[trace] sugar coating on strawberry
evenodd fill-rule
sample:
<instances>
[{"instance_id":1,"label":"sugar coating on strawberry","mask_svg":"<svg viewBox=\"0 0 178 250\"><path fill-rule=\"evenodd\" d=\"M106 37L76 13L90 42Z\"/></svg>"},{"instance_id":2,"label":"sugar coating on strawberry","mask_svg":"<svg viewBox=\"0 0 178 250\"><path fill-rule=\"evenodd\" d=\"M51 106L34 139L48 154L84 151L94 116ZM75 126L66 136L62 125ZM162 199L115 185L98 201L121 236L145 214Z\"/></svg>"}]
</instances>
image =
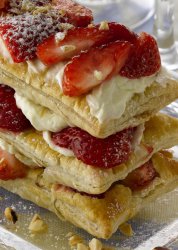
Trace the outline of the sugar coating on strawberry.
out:
<instances>
[{"instance_id":1,"label":"sugar coating on strawberry","mask_svg":"<svg viewBox=\"0 0 178 250\"><path fill-rule=\"evenodd\" d=\"M128 176L121 182L125 185L129 187L134 191L139 190L146 187L147 186L157 177L158 177L158 174L155 169L151 160L147 162L140 167L136 169L130 173L129 172Z\"/></svg>"},{"instance_id":2,"label":"sugar coating on strawberry","mask_svg":"<svg viewBox=\"0 0 178 250\"><path fill-rule=\"evenodd\" d=\"M53 143L61 147L70 149L78 159L82 161L86 164L102 168L111 168L127 161L132 151L132 145L131 147L134 132L134 128L130 128L117 133L108 137L104 139L97 138L84 131L79 128L75 127L68 127L59 132L50 134L53 142Z\"/></svg>"},{"instance_id":3,"label":"sugar coating on strawberry","mask_svg":"<svg viewBox=\"0 0 178 250\"><path fill-rule=\"evenodd\" d=\"M75 27L69 30L63 34L60 33L59 40L57 34L48 38L39 45L37 49L37 56L43 63L47 65L51 65L70 58L81 53L81 51L89 50L92 47L98 47L118 40L123 41L128 41L134 43L137 39L137 35L131 31L123 25L114 22L112 23L107 23L107 29L101 28L101 25L94 25L87 27Z\"/></svg>"},{"instance_id":4,"label":"sugar coating on strawberry","mask_svg":"<svg viewBox=\"0 0 178 250\"><path fill-rule=\"evenodd\" d=\"M69 19L69 22L75 26L82 27L84 27L91 23L93 19L92 11L84 6L83 6L76 2L72 0L52 0L52 5L57 9L64 12Z\"/></svg>"},{"instance_id":5,"label":"sugar coating on strawberry","mask_svg":"<svg viewBox=\"0 0 178 250\"><path fill-rule=\"evenodd\" d=\"M37 45L52 34L59 31L59 26L60 21L64 21L62 16L57 19L54 19L50 16L46 14L42 14L32 15L27 13L27 14L16 16L10 17L0 18L0 35L10 54L14 62L18 63L26 61L32 59L36 56L36 49Z\"/></svg>"},{"instance_id":6,"label":"sugar coating on strawberry","mask_svg":"<svg viewBox=\"0 0 178 250\"><path fill-rule=\"evenodd\" d=\"M73 57L71 61L65 66L63 77L62 84L63 94L70 96L79 96L86 93L104 81L109 79L118 73L125 63L129 55L131 44L128 42L117 41L101 47L92 48L86 52L82 52L79 56Z\"/></svg>"},{"instance_id":7,"label":"sugar coating on strawberry","mask_svg":"<svg viewBox=\"0 0 178 250\"><path fill-rule=\"evenodd\" d=\"M124 76L132 79L147 76L149 76L158 72L161 66L161 61L159 52L157 44L154 38L150 35L146 33L142 32L138 38L138 39L134 46L131 54L128 59L128 60L123 68L121 70L119 75Z\"/></svg>"},{"instance_id":8,"label":"sugar coating on strawberry","mask_svg":"<svg viewBox=\"0 0 178 250\"><path fill-rule=\"evenodd\" d=\"M27 174L27 167L16 158L15 157L15 156L9 153L8 152L1 149L0 150L0 179L5 181L9 180L13 180L19 178L24 178Z\"/></svg>"},{"instance_id":9,"label":"sugar coating on strawberry","mask_svg":"<svg viewBox=\"0 0 178 250\"><path fill-rule=\"evenodd\" d=\"M6 85L0 84L0 128L3 129L14 132L21 132L32 127L30 123L23 114L21 110L16 106L16 102L14 96L14 90Z\"/></svg>"}]
</instances>

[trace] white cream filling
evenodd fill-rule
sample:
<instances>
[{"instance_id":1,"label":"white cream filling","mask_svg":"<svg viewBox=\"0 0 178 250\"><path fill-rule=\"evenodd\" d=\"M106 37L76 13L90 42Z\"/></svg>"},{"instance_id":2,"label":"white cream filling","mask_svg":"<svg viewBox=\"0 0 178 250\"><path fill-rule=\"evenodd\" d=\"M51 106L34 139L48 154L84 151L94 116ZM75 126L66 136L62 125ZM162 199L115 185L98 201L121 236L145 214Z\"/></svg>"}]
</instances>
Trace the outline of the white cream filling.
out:
<instances>
[{"instance_id":1,"label":"white cream filling","mask_svg":"<svg viewBox=\"0 0 178 250\"><path fill-rule=\"evenodd\" d=\"M60 147L54 144L52 140L51 139L51 133L48 131L44 131L43 133L43 137L45 141L46 141L50 148L65 156L72 157L70 156L74 156L74 155L73 151L66 148Z\"/></svg>"},{"instance_id":2,"label":"white cream filling","mask_svg":"<svg viewBox=\"0 0 178 250\"><path fill-rule=\"evenodd\" d=\"M37 104L31 101L25 97L20 95L16 92L14 96L15 97L17 106L21 109L23 113L30 122L35 129L39 131L44 131L48 130L54 132L55 132L59 131L68 126L68 124L57 114L45 107Z\"/></svg>"},{"instance_id":3,"label":"white cream filling","mask_svg":"<svg viewBox=\"0 0 178 250\"><path fill-rule=\"evenodd\" d=\"M1 149L6 151L11 154L15 155L16 158L26 165L32 167L36 167L37 165L37 164L33 162L30 158L28 158L20 153L14 146L8 143L2 139L0 137L0 147Z\"/></svg>"},{"instance_id":4,"label":"white cream filling","mask_svg":"<svg viewBox=\"0 0 178 250\"><path fill-rule=\"evenodd\" d=\"M10 54L3 41L1 37L0 38L0 54L6 59L7 59L8 62L12 64L14 63Z\"/></svg>"}]
</instances>

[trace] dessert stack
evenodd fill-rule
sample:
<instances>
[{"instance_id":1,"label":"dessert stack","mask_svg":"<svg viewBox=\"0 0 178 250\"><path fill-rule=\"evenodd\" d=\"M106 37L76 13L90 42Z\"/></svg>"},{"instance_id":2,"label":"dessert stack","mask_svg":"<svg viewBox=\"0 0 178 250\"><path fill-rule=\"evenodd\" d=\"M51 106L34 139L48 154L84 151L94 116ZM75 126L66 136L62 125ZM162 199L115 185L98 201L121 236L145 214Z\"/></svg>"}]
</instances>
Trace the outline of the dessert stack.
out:
<instances>
[{"instance_id":1,"label":"dessert stack","mask_svg":"<svg viewBox=\"0 0 178 250\"><path fill-rule=\"evenodd\" d=\"M144 206L162 194L175 188L178 184L178 164L173 158L171 152L167 150L178 143L178 120L157 112L168 104L178 98L178 83L162 68L159 52L156 42L152 36L144 32L136 34L121 24L103 21L99 24L94 24L92 14L90 10L70 0L10 0L1 2L0 35L0 116L0 186L56 213L59 217L67 220L95 236L102 238L109 238L118 228L122 224L131 218Z\"/></svg>"}]
</instances>

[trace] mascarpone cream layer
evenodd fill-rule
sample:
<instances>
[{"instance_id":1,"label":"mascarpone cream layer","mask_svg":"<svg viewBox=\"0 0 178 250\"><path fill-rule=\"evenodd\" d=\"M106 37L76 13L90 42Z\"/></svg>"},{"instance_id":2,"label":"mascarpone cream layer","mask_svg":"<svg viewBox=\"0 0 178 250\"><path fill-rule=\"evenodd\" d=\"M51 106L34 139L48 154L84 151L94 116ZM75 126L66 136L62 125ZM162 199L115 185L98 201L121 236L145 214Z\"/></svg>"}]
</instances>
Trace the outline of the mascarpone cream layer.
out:
<instances>
[{"instance_id":1,"label":"mascarpone cream layer","mask_svg":"<svg viewBox=\"0 0 178 250\"><path fill-rule=\"evenodd\" d=\"M31 101L25 97L20 95L16 92L14 96L15 97L17 106L21 109L23 113L30 122L35 129L39 131L44 131L48 130L50 131L55 132L59 131L68 126L68 124L57 114L47 108L37 104Z\"/></svg>"}]
</instances>

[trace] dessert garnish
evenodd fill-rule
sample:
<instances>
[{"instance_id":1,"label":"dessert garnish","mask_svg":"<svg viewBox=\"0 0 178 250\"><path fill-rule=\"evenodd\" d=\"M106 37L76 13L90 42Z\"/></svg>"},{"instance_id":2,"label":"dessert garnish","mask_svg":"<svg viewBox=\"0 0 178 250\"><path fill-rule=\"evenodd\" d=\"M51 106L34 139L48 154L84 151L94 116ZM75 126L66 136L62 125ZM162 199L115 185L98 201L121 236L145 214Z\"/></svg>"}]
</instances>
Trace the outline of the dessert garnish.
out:
<instances>
[{"instance_id":1,"label":"dessert garnish","mask_svg":"<svg viewBox=\"0 0 178 250\"><path fill-rule=\"evenodd\" d=\"M15 91L11 88L0 83L0 128L3 129L13 132L21 132L32 127L30 123L23 114L21 110L16 106L16 104L14 96Z\"/></svg>"},{"instance_id":2,"label":"dessert garnish","mask_svg":"<svg viewBox=\"0 0 178 250\"><path fill-rule=\"evenodd\" d=\"M98 138L94 137L85 131L79 128L75 127L68 127L59 132L50 134L54 144L58 146L72 150L75 156L80 160L87 164L98 167L105 168L111 168L124 162L127 161L132 151L132 147L131 144L133 137L134 132L134 128L130 128L122 131L103 139Z\"/></svg>"}]
</instances>

